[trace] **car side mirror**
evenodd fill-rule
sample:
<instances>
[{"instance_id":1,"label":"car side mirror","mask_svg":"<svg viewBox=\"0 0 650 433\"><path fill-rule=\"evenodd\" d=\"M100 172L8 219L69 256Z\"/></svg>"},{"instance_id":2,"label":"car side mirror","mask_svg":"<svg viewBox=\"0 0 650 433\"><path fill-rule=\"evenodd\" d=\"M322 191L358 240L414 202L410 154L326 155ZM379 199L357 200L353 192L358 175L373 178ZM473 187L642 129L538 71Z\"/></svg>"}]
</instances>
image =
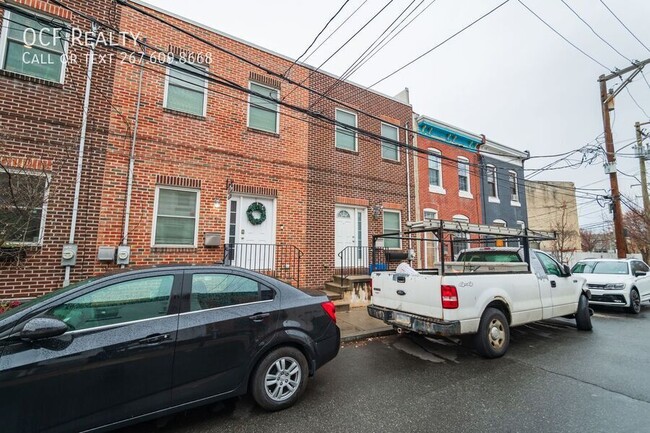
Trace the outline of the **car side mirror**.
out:
<instances>
[{"instance_id":1,"label":"car side mirror","mask_svg":"<svg viewBox=\"0 0 650 433\"><path fill-rule=\"evenodd\" d=\"M69 329L67 324L60 320L55 318L42 317L38 317L32 319L25 323L22 330L19 333L19 338L27 340L36 340L54 337L61 335Z\"/></svg>"},{"instance_id":2,"label":"car side mirror","mask_svg":"<svg viewBox=\"0 0 650 433\"><path fill-rule=\"evenodd\" d=\"M642 277L647 275L647 273L642 271L635 271L634 274L635 277Z\"/></svg>"},{"instance_id":3,"label":"car side mirror","mask_svg":"<svg viewBox=\"0 0 650 433\"><path fill-rule=\"evenodd\" d=\"M571 274L571 269L568 265L564 264L563 266L562 264L562 268L564 276L570 276Z\"/></svg>"}]
</instances>

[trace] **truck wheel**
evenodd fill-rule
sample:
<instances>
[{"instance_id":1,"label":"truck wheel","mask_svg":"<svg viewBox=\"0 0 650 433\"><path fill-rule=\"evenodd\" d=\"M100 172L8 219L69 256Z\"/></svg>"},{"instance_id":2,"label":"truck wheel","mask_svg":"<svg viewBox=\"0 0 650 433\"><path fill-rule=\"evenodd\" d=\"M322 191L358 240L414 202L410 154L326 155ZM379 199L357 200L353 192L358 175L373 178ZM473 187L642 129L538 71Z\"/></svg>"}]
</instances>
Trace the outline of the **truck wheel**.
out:
<instances>
[{"instance_id":1,"label":"truck wheel","mask_svg":"<svg viewBox=\"0 0 650 433\"><path fill-rule=\"evenodd\" d=\"M307 362L303 354L298 349L291 347L281 347L267 354L259 364L252 377L251 390L252 395L257 404L268 411L278 411L292 406L298 399L304 391L307 385L309 371Z\"/></svg>"},{"instance_id":2,"label":"truck wheel","mask_svg":"<svg viewBox=\"0 0 650 433\"><path fill-rule=\"evenodd\" d=\"M576 324L578 330L587 331L592 330L591 316L589 308L589 303L587 298L583 293L579 299L577 310L575 316Z\"/></svg>"},{"instance_id":3,"label":"truck wheel","mask_svg":"<svg viewBox=\"0 0 650 433\"><path fill-rule=\"evenodd\" d=\"M507 320L503 312L495 308L487 308L481 318L478 331L474 338L474 344L475 348L480 355L486 358L495 358L503 356L507 350L509 345L509 328Z\"/></svg>"},{"instance_id":4,"label":"truck wheel","mask_svg":"<svg viewBox=\"0 0 650 433\"><path fill-rule=\"evenodd\" d=\"M635 314L639 314L641 310L641 302L639 294L636 288L633 288L630 293L630 301L629 312Z\"/></svg>"}]
</instances>

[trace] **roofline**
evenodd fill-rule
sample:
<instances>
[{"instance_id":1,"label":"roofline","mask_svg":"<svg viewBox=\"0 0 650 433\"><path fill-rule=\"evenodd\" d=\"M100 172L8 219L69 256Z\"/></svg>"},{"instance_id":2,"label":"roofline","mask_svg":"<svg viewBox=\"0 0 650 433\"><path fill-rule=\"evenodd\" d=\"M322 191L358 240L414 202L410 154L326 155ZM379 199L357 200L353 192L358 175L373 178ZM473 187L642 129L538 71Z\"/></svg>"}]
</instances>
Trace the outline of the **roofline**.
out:
<instances>
[{"instance_id":1,"label":"roofline","mask_svg":"<svg viewBox=\"0 0 650 433\"><path fill-rule=\"evenodd\" d=\"M227 38L288 61L295 62L296 60L282 54L260 46L214 28L176 14L141 0L128 0L131 2L169 16L180 20L186 23L217 34L223 37ZM406 106L412 107L411 103L406 103L394 97L366 87L362 85L349 80L344 80L344 82ZM338 80L342 77L317 68L306 63L299 61L296 64L331 77Z\"/></svg>"},{"instance_id":2,"label":"roofline","mask_svg":"<svg viewBox=\"0 0 650 433\"><path fill-rule=\"evenodd\" d=\"M530 157L529 153L515 149L499 143L495 142L491 140L487 140L480 148L488 150L493 150L497 152L502 156L509 157L513 157L524 160L528 159ZM486 156L490 156L489 154Z\"/></svg>"},{"instance_id":3,"label":"roofline","mask_svg":"<svg viewBox=\"0 0 650 433\"><path fill-rule=\"evenodd\" d=\"M465 130L461 128L439 120L426 115L418 115L417 119L418 123L422 120L423 121L427 121L436 124L441 125L441 126L454 131L462 135L464 135L480 143L483 141L483 137L481 135Z\"/></svg>"}]
</instances>

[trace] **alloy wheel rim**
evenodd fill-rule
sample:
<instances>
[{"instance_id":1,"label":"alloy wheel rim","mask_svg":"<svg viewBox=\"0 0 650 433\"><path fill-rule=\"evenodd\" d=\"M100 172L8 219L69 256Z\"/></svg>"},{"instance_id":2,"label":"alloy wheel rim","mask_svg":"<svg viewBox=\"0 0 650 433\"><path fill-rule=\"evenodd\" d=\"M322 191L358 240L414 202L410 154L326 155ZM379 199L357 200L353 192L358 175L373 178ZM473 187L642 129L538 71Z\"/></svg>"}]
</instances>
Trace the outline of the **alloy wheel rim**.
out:
<instances>
[{"instance_id":1,"label":"alloy wheel rim","mask_svg":"<svg viewBox=\"0 0 650 433\"><path fill-rule=\"evenodd\" d=\"M632 301L633 310L638 311L640 310L640 298L637 292L636 291L632 291L631 295Z\"/></svg>"},{"instance_id":2,"label":"alloy wheel rim","mask_svg":"<svg viewBox=\"0 0 650 433\"><path fill-rule=\"evenodd\" d=\"M505 342L505 330L503 324L500 320L496 319L492 319L488 327L488 339L491 346L495 349L501 349Z\"/></svg>"},{"instance_id":3,"label":"alloy wheel rim","mask_svg":"<svg viewBox=\"0 0 650 433\"><path fill-rule=\"evenodd\" d=\"M298 362L293 357L283 357L276 360L268 369L265 375L265 390L268 397L274 401L279 402L285 401L296 393L301 382L302 371Z\"/></svg>"}]
</instances>

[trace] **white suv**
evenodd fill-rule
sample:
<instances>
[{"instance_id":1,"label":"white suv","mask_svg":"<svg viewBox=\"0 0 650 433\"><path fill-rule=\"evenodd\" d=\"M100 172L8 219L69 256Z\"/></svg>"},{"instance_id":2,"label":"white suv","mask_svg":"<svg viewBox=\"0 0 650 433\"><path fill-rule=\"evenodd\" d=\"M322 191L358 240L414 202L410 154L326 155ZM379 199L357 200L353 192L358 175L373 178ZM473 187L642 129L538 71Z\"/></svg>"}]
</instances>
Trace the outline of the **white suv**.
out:
<instances>
[{"instance_id":1,"label":"white suv","mask_svg":"<svg viewBox=\"0 0 650 433\"><path fill-rule=\"evenodd\" d=\"M590 303L596 305L603 305L625 307L632 313L637 314L641 311L641 302L650 300L650 267L641 260L633 259L587 259L577 262L572 269L572 273L579 274L586 279L588 288L591 293Z\"/></svg>"}]
</instances>

